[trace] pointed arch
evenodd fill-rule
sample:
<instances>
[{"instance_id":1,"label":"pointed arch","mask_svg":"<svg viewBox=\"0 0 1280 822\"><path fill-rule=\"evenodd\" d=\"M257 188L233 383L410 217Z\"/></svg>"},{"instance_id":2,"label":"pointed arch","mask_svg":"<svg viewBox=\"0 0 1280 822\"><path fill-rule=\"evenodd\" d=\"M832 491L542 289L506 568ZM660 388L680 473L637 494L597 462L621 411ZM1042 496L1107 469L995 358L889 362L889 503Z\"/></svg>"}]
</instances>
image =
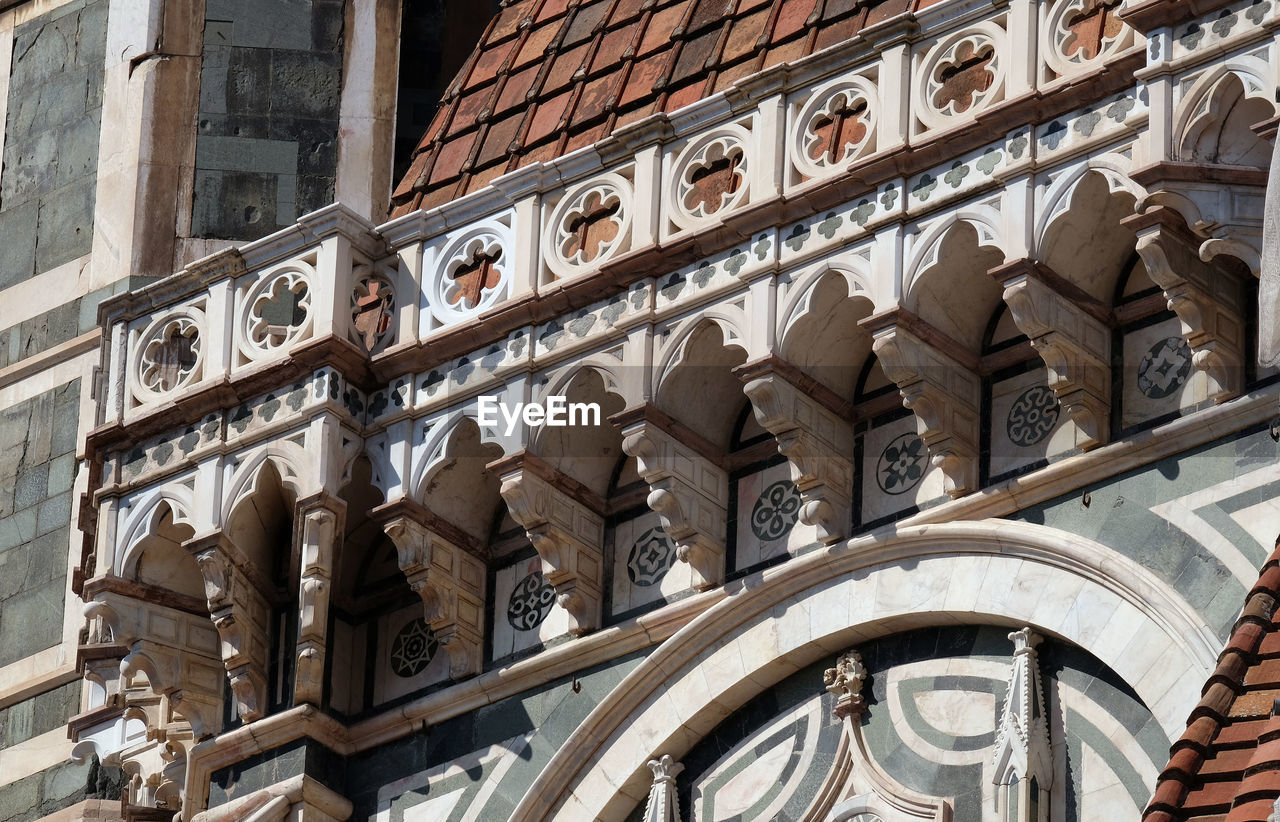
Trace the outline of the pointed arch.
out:
<instances>
[{"instance_id":1,"label":"pointed arch","mask_svg":"<svg viewBox=\"0 0 1280 822\"><path fill-rule=\"evenodd\" d=\"M1135 201L1141 201L1147 194L1146 190L1130 178L1131 164L1129 158L1116 154L1102 154L1075 165L1056 177L1046 190L1036 223L1034 233L1033 258L1044 263L1042 256L1047 235L1071 208L1073 198L1083 180L1091 174L1101 177L1106 182L1110 195L1126 192L1134 197Z\"/></svg>"},{"instance_id":2,"label":"pointed arch","mask_svg":"<svg viewBox=\"0 0 1280 822\"><path fill-rule=\"evenodd\" d=\"M903 289L904 304L911 294L920 275L937 264L943 243L952 230L960 223L968 224L977 232L978 247L994 250L1007 257L1006 240L1001 225L1002 216L994 206L982 204L971 204L945 216L928 226L913 249L913 254L904 272Z\"/></svg>"},{"instance_id":3,"label":"pointed arch","mask_svg":"<svg viewBox=\"0 0 1280 822\"><path fill-rule=\"evenodd\" d=\"M656 397L669 376L686 360L688 344L698 331L710 325L716 326L722 334L722 341L725 348L738 348L748 360L761 352L752 351L749 319L746 310L731 304L713 306L680 321L676 328L664 345L664 349L655 366L652 393Z\"/></svg>"},{"instance_id":4,"label":"pointed arch","mask_svg":"<svg viewBox=\"0 0 1280 822\"><path fill-rule=\"evenodd\" d=\"M156 532L167 511L172 514L174 523L197 530L191 513L195 510L193 491L181 483L171 483L163 486L145 491L137 501L131 501L130 510L119 532L114 573L118 576L128 576L132 573L142 553L142 544L146 537Z\"/></svg>"},{"instance_id":5,"label":"pointed arch","mask_svg":"<svg viewBox=\"0 0 1280 822\"><path fill-rule=\"evenodd\" d=\"M1276 106L1269 97L1270 82L1266 79L1272 74L1264 61L1252 56L1238 56L1213 68L1196 81L1184 96L1174 114L1174 155L1178 160L1224 162L1231 164L1242 164L1238 161L1252 153L1243 149L1241 158L1230 156L1225 160L1218 159L1223 149L1221 138L1228 127L1234 125L1232 131L1239 133L1254 123L1243 121L1233 124L1231 114L1238 104L1253 102L1273 114ZM1261 145L1265 142L1250 132L1245 137ZM1259 162L1250 164L1267 167L1266 157ZM1213 157L1206 157L1211 143ZM1244 119L1252 122L1253 116Z\"/></svg>"},{"instance_id":6,"label":"pointed arch","mask_svg":"<svg viewBox=\"0 0 1280 822\"><path fill-rule=\"evenodd\" d=\"M1155 582L1134 561L1102 545L1052 528L1015 522L991 521L913 526L852 540L835 553L815 552L757 576L751 597L726 597L710 607L642 661L583 721L552 759L510 818L523 822L544 817L549 807L554 818L621 820L647 788L645 761L663 753L679 758L726 714L790 673L860 642L928 621L1021 624L1089 649L1134 688L1171 739L1181 734L1187 712L1199 699L1199 684L1214 669L1218 644L1199 616L1170 586Z\"/></svg>"}]
</instances>

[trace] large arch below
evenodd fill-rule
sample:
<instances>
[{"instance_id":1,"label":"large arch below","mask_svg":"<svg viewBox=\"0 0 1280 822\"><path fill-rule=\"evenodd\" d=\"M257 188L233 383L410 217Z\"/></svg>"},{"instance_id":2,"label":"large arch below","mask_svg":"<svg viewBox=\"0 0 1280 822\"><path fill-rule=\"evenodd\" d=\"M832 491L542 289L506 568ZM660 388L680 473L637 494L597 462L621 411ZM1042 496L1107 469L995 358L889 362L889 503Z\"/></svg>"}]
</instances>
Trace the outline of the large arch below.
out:
<instances>
[{"instance_id":1,"label":"large arch below","mask_svg":"<svg viewBox=\"0 0 1280 822\"><path fill-rule=\"evenodd\" d=\"M832 656L860 642L910 628L943 623L1025 624L1091 651L1134 688L1170 738L1179 737L1217 658L1220 643L1186 601L1131 560L1100 544L1048 527L1005 521L915 526L868 535L829 551L815 552L735 583L728 596L685 626L635 668L570 736L526 794L511 820L560 819L622 820L647 794L651 780L647 760L665 753L679 759L703 735L757 693L825 655Z\"/></svg>"}]
</instances>

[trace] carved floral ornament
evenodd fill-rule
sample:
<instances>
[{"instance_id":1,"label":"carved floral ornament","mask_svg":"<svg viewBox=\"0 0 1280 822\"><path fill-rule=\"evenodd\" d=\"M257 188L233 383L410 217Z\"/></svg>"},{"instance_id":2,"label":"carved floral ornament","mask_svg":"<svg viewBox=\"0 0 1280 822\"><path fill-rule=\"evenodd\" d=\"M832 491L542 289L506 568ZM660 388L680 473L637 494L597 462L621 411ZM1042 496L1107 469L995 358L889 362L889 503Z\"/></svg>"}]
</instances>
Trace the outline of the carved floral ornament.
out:
<instances>
[{"instance_id":1,"label":"carved floral ornament","mask_svg":"<svg viewBox=\"0 0 1280 822\"><path fill-rule=\"evenodd\" d=\"M193 309L164 315L152 323L141 335L132 372L136 383L135 390L144 401L150 395L157 398L191 382L197 372L204 346L203 333L203 314Z\"/></svg>"},{"instance_id":2,"label":"carved floral ornament","mask_svg":"<svg viewBox=\"0 0 1280 822\"><path fill-rule=\"evenodd\" d=\"M735 127L720 130L691 144L680 153L674 165L673 215L678 223L685 227L704 223L709 217L736 205L744 199L748 189L749 158L746 149L747 135L744 130Z\"/></svg>"},{"instance_id":3,"label":"carved floral ornament","mask_svg":"<svg viewBox=\"0 0 1280 822\"><path fill-rule=\"evenodd\" d=\"M1121 0L1060 0L1049 9L1046 18L1044 52L1049 66L1060 75L1073 73L1083 66L1118 50L1123 44L1129 31L1118 16Z\"/></svg>"},{"instance_id":4,"label":"carved floral ornament","mask_svg":"<svg viewBox=\"0 0 1280 822\"><path fill-rule=\"evenodd\" d=\"M569 192L552 213L548 221L546 262L556 275L566 277L586 272L608 260L624 247L629 239L632 214L632 190L629 182L618 174L605 174Z\"/></svg>"},{"instance_id":5,"label":"carved floral ornament","mask_svg":"<svg viewBox=\"0 0 1280 822\"><path fill-rule=\"evenodd\" d=\"M1007 53L1005 32L993 23L984 23L942 41L927 54L918 75L920 105L917 114L926 125L940 127L947 125L958 116L975 113L998 99L1003 87L1005 63L1001 58Z\"/></svg>"},{"instance_id":6,"label":"carved floral ornament","mask_svg":"<svg viewBox=\"0 0 1280 822\"><path fill-rule=\"evenodd\" d=\"M444 250L431 291L431 311L441 323L448 324L473 316L502 300L510 293L512 280L511 243L504 227L497 225L481 225L465 232L453 240Z\"/></svg>"},{"instance_id":7,"label":"carved floral ornament","mask_svg":"<svg viewBox=\"0 0 1280 822\"><path fill-rule=\"evenodd\" d=\"M269 273L250 289L244 302L241 339L243 352L251 360L297 341L310 326L312 290L311 285L315 272L311 266L303 262L294 262Z\"/></svg>"},{"instance_id":8,"label":"carved floral ornament","mask_svg":"<svg viewBox=\"0 0 1280 822\"><path fill-rule=\"evenodd\" d=\"M794 165L806 176L819 177L834 173L874 147L874 128L878 112L878 96L872 84L863 78L857 77L818 89L800 110L796 120Z\"/></svg>"}]
</instances>

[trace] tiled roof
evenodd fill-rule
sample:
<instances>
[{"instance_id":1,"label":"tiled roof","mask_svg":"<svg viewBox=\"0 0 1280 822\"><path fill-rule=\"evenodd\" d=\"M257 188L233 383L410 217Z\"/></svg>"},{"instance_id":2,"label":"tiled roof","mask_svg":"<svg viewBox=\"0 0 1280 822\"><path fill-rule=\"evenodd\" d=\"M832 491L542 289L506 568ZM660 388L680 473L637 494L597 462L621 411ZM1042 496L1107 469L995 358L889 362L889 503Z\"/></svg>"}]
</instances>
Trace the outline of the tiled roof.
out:
<instances>
[{"instance_id":1,"label":"tiled roof","mask_svg":"<svg viewBox=\"0 0 1280 822\"><path fill-rule=\"evenodd\" d=\"M1170 762L1160 776L1153 798L1143 817L1143 822L1188 822L1193 819L1216 822L1266 822L1280 793L1280 716L1276 715L1275 704L1280 695L1280 631L1275 618L1280 596L1280 541L1263 568L1258 582L1250 592L1241 615L1196 708L1192 711L1186 733L1172 746Z\"/></svg>"},{"instance_id":2,"label":"tiled roof","mask_svg":"<svg viewBox=\"0 0 1280 822\"><path fill-rule=\"evenodd\" d=\"M795 60L846 40L867 26L938 1L932 0L520 0L510 3L492 20L480 43L446 93L437 114L416 149L411 167L393 194L393 216L438 205L485 186L491 179L526 164L548 160L600 140L620 127L657 112L675 110L720 91L739 80L778 64Z\"/></svg>"}]
</instances>

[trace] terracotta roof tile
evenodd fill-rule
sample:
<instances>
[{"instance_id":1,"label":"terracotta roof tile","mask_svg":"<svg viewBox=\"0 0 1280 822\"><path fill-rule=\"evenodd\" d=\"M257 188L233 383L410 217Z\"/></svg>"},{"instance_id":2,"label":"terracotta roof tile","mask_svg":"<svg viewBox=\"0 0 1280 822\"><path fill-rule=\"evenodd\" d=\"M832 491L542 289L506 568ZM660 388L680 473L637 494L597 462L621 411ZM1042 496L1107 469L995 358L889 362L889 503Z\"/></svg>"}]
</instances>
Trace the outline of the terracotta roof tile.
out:
<instances>
[{"instance_id":1,"label":"terracotta roof tile","mask_svg":"<svg viewBox=\"0 0 1280 822\"><path fill-rule=\"evenodd\" d=\"M583 43L557 55L551 65L551 69L543 81L543 93L553 93L562 89L568 85L574 80L574 76L581 67L588 55L589 43Z\"/></svg>"},{"instance_id":2,"label":"terracotta roof tile","mask_svg":"<svg viewBox=\"0 0 1280 822\"><path fill-rule=\"evenodd\" d=\"M527 35L515 60L512 65L516 68L521 68L531 63L541 63L547 56L548 50L552 42L560 32L560 28L552 23L531 28Z\"/></svg>"},{"instance_id":3,"label":"terracotta roof tile","mask_svg":"<svg viewBox=\"0 0 1280 822\"><path fill-rule=\"evenodd\" d=\"M528 96L533 89L540 69L540 65L534 64L520 72L512 75L507 78L492 110L492 115L501 115L517 106L524 107L527 101Z\"/></svg>"},{"instance_id":4,"label":"terracotta roof tile","mask_svg":"<svg viewBox=\"0 0 1280 822\"><path fill-rule=\"evenodd\" d=\"M626 26L607 32L603 37L592 59L590 67L590 74L594 75L607 72L618 74L617 67L634 45L638 34L637 30L631 26Z\"/></svg>"},{"instance_id":5,"label":"terracotta roof tile","mask_svg":"<svg viewBox=\"0 0 1280 822\"><path fill-rule=\"evenodd\" d=\"M706 79L693 81L694 82L679 88L670 90L663 108L666 112L674 111L705 97L704 91L706 84Z\"/></svg>"},{"instance_id":6,"label":"terracotta roof tile","mask_svg":"<svg viewBox=\"0 0 1280 822\"><path fill-rule=\"evenodd\" d=\"M734 0L699 0L695 10L687 26L688 32L697 32L708 26L721 22L727 16L733 12L735 4Z\"/></svg>"},{"instance_id":7,"label":"terracotta roof tile","mask_svg":"<svg viewBox=\"0 0 1280 822\"><path fill-rule=\"evenodd\" d=\"M579 6L574 15L562 45L570 46L591 38L601 25L611 9L611 2L602 2L586 3Z\"/></svg>"},{"instance_id":8,"label":"terracotta roof tile","mask_svg":"<svg viewBox=\"0 0 1280 822\"><path fill-rule=\"evenodd\" d=\"M1275 715L1277 698L1280 694L1280 660L1271 655L1280 652L1276 639L1280 632L1273 618L1280 595L1280 540L1261 570L1258 583L1250 592L1221 656L1184 735L1173 745L1170 762L1161 775L1142 822L1264 822L1280 794L1280 716Z\"/></svg>"},{"instance_id":9,"label":"terracotta roof tile","mask_svg":"<svg viewBox=\"0 0 1280 822\"><path fill-rule=\"evenodd\" d=\"M772 40L777 41L782 40L801 32L809 22L809 18L815 10L816 0L783 0L782 6L777 17L772 33Z\"/></svg>"},{"instance_id":10,"label":"terracotta roof tile","mask_svg":"<svg viewBox=\"0 0 1280 822\"><path fill-rule=\"evenodd\" d=\"M646 22L643 40L637 53L643 55L648 54L658 49L671 47L671 33L684 17L685 8L681 5L677 4L653 12Z\"/></svg>"},{"instance_id":11,"label":"terracotta roof tile","mask_svg":"<svg viewBox=\"0 0 1280 822\"><path fill-rule=\"evenodd\" d=\"M563 15L567 10L571 0L544 0L534 20L535 23L540 24L553 18Z\"/></svg>"},{"instance_id":12,"label":"terracotta roof tile","mask_svg":"<svg viewBox=\"0 0 1280 822\"><path fill-rule=\"evenodd\" d=\"M864 26L906 13L925 0L514 0L502 9L453 83L433 123L420 142L409 171L393 194L393 216L432 206L486 184L497 172L552 158L603 138L611 129L658 112L680 109L772 65L793 61L853 37Z\"/></svg>"},{"instance_id":13,"label":"terracotta roof tile","mask_svg":"<svg viewBox=\"0 0 1280 822\"><path fill-rule=\"evenodd\" d=\"M609 26L617 26L623 23L628 23L639 17L642 10L649 4L650 0L617 0L608 21Z\"/></svg>"}]
</instances>

